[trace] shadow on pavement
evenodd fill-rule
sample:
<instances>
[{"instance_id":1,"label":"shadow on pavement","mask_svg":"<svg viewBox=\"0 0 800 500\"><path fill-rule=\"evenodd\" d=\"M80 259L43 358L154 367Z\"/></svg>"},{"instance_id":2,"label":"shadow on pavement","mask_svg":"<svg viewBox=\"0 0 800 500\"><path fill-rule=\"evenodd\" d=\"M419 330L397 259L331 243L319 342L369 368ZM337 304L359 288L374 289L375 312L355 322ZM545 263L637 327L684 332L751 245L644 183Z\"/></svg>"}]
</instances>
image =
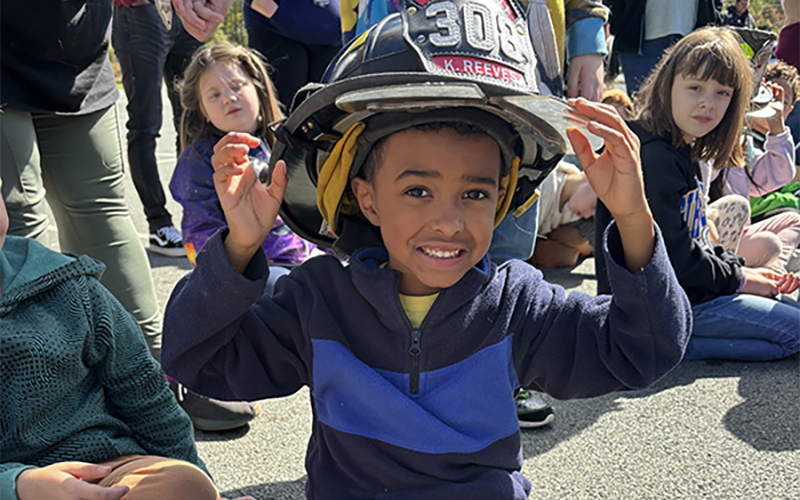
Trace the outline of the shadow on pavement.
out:
<instances>
[{"instance_id":1,"label":"shadow on pavement","mask_svg":"<svg viewBox=\"0 0 800 500\"><path fill-rule=\"evenodd\" d=\"M583 400L558 401L548 397L556 414L556 423L545 428L522 431L523 454L525 459L546 453L559 443L569 439L593 425L606 412L618 411L617 398L643 398L671 388L692 385L697 379L739 377L738 393L745 400L728 410L723 420L725 428L734 436L759 451L800 451L800 359L800 355L795 355L783 360L768 362L685 361L674 370L649 388L641 391L619 392L600 397Z\"/></svg>"},{"instance_id":2,"label":"shadow on pavement","mask_svg":"<svg viewBox=\"0 0 800 500\"><path fill-rule=\"evenodd\" d=\"M773 368L769 371L765 369L766 363L754 364L750 370L740 378L738 389L744 401L729 411L724 418L725 427L737 437L759 451L795 451L800 449L800 356L795 355L788 359L773 363Z\"/></svg>"},{"instance_id":3,"label":"shadow on pavement","mask_svg":"<svg viewBox=\"0 0 800 500\"><path fill-rule=\"evenodd\" d=\"M618 404L614 401L621 393L615 393L608 395L590 399L561 401L545 396L551 402L556 418L555 423L539 429L522 430L522 446L524 459L528 459L548 452L561 442L572 438L594 424L604 413L618 411Z\"/></svg>"},{"instance_id":4,"label":"shadow on pavement","mask_svg":"<svg viewBox=\"0 0 800 500\"><path fill-rule=\"evenodd\" d=\"M738 392L743 401L729 410L723 420L726 429L739 439L759 451L791 451L800 450L800 368L800 355L796 354L782 360L767 362L685 361L668 375L646 390L626 393L626 397L645 397L670 388L689 385L698 379L739 377Z\"/></svg>"},{"instance_id":5,"label":"shadow on pavement","mask_svg":"<svg viewBox=\"0 0 800 500\"><path fill-rule=\"evenodd\" d=\"M246 425L228 431L214 432L206 432L195 430L195 442L208 442L231 441L244 437L250 430L250 424L244 424Z\"/></svg>"},{"instance_id":6,"label":"shadow on pavement","mask_svg":"<svg viewBox=\"0 0 800 500\"><path fill-rule=\"evenodd\" d=\"M148 260L149 260L151 268L173 267L185 271L189 271L193 269L191 262L185 257L169 257L154 253L150 251L147 251Z\"/></svg>"},{"instance_id":7,"label":"shadow on pavement","mask_svg":"<svg viewBox=\"0 0 800 500\"><path fill-rule=\"evenodd\" d=\"M267 483L249 486L233 490L228 490L220 493L221 497L230 499L242 496L249 495L258 500L295 500L305 498L305 485L307 481L307 477L305 476L297 480L284 482Z\"/></svg>"}]
</instances>

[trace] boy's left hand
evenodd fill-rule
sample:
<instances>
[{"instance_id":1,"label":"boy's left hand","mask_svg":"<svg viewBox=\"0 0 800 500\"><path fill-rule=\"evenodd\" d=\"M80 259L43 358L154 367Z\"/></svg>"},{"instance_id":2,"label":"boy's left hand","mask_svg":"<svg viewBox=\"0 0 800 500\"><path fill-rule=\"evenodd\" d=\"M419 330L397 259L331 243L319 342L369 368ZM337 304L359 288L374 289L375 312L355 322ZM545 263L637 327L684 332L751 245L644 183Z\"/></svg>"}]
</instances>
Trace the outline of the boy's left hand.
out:
<instances>
[{"instance_id":1,"label":"boy's left hand","mask_svg":"<svg viewBox=\"0 0 800 500\"><path fill-rule=\"evenodd\" d=\"M640 164L640 141L611 106L592 102L581 98L568 100L576 109L591 120L587 126L588 130L604 140L605 148L599 156L593 151L587 138L578 128L567 128L567 135L593 189L618 222L630 217L649 213L649 207L645 199L643 179Z\"/></svg>"},{"instance_id":2,"label":"boy's left hand","mask_svg":"<svg viewBox=\"0 0 800 500\"><path fill-rule=\"evenodd\" d=\"M589 182L600 200L605 204L616 222L623 248L625 267L632 272L638 272L650 263L655 245L655 233L652 215L645 199L643 177L640 164L640 141L611 106L591 102L580 98L569 101L577 110L590 120L586 129L604 140L605 148L599 156L593 151L588 139L579 129L573 127L567 128L567 134Z\"/></svg>"}]
</instances>

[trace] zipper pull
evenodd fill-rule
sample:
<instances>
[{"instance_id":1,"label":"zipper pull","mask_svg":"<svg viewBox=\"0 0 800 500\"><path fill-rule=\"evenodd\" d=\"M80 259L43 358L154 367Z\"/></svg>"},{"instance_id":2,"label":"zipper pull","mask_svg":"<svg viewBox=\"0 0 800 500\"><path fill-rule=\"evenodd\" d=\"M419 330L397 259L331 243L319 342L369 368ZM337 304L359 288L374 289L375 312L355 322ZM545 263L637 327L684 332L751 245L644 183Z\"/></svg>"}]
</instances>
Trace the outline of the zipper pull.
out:
<instances>
[{"instance_id":1,"label":"zipper pull","mask_svg":"<svg viewBox=\"0 0 800 500\"><path fill-rule=\"evenodd\" d=\"M421 351L421 331L417 329L412 330L411 343L409 350L411 357L411 371L409 375L409 379L410 385L409 389L411 394L417 394L419 391L419 358Z\"/></svg>"},{"instance_id":2,"label":"zipper pull","mask_svg":"<svg viewBox=\"0 0 800 500\"><path fill-rule=\"evenodd\" d=\"M417 329L412 331L412 339L411 346L409 352L412 356L419 357L421 350L421 331Z\"/></svg>"}]
</instances>

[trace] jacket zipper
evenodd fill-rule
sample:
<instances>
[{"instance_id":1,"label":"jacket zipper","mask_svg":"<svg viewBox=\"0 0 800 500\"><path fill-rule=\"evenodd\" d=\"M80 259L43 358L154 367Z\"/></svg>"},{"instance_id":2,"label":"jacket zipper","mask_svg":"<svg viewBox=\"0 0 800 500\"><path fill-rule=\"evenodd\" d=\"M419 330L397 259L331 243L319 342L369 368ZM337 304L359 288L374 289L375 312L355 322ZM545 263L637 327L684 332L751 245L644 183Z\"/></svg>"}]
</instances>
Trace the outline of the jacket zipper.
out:
<instances>
[{"instance_id":1,"label":"jacket zipper","mask_svg":"<svg viewBox=\"0 0 800 500\"><path fill-rule=\"evenodd\" d=\"M421 330L417 329L413 329L411 333L411 345L409 351L411 358L410 389L410 394L418 394L419 390L419 359L421 352Z\"/></svg>"}]
</instances>

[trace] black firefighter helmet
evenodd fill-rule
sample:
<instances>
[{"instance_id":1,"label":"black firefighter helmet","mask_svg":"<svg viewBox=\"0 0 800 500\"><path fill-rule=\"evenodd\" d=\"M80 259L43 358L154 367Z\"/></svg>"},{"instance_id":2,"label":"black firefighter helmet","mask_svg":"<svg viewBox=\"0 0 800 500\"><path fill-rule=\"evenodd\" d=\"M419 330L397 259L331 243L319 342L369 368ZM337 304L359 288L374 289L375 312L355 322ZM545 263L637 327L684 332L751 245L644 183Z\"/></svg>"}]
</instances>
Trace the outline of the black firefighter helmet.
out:
<instances>
[{"instance_id":1,"label":"black firefighter helmet","mask_svg":"<svg viewBox=\"0 0 800 500\"><path fill-rule=\"evenodd\" d=\"M282 159L287 163L288 183L281 210L282 217L299 236L326 247L334 247L347 254L362 246L381 242L379 233L360 213L349 187L349 180L357 176L374 143L388 135L418 125L435 122L464 122L476 125L497 141L507 168L513 174L504 179L509 193L503 207L498 209L498 222L507 211L521 213L536 200L536 188L570 148L566 135L567 125L579 126L596 147L602 144L582 127L587 121L562 99L541 95L534 71L536 63L524 14L516 0L399 0L399 13L391 14L343 48L327 68L321 84L310 84L297 91L289 117L278 128L270 166Z\"/></svg>"}]
</instances>

